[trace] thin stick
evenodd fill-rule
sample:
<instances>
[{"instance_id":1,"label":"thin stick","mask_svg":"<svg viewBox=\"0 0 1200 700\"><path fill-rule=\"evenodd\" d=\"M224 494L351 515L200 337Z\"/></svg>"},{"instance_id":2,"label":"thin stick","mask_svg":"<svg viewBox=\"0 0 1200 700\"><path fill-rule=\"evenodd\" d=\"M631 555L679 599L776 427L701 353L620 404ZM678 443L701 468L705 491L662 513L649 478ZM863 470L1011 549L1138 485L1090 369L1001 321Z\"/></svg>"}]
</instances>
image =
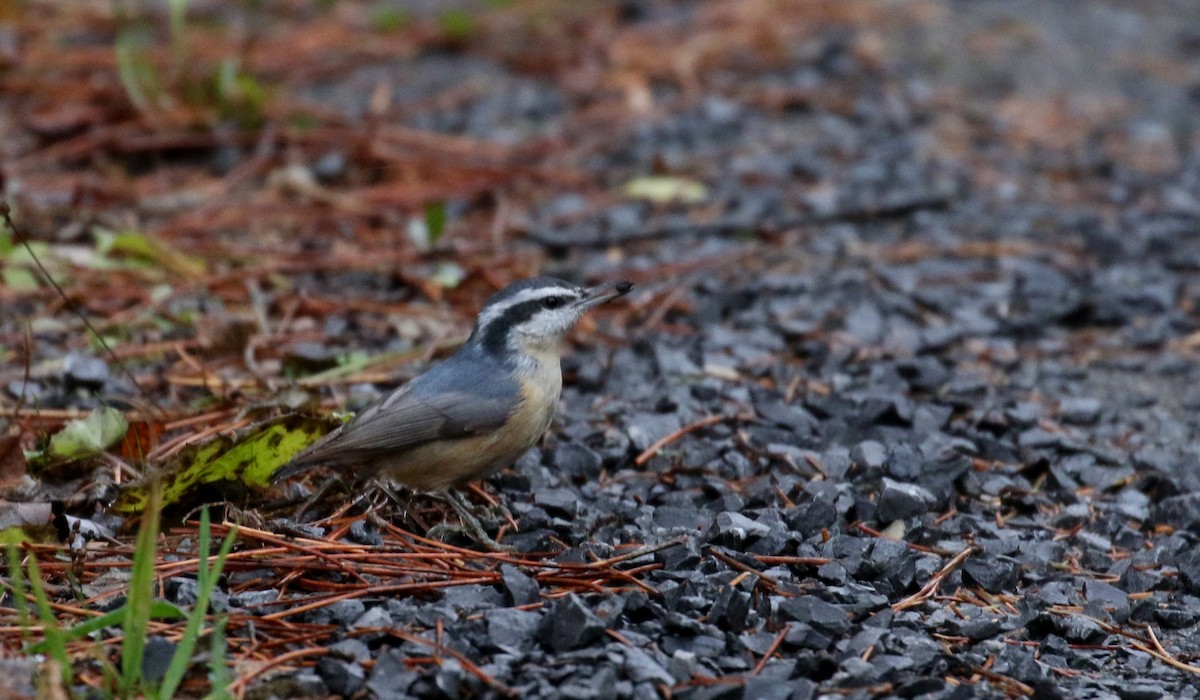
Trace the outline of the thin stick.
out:
<instances>
[{"instance_id":1,"label":"thin stick","mask_svg":"<svg viewBox=\"0 0 1200 700\"><path fill-rule=\"evenodd\" d=\"M765 584L771 588L778 589L779 581L773 577L761 571L742 563L734 558L722 552L715 549L710 549L709 553L726 564L740 571L757 576L762 584Z\"/></svg>"},{"instance_id":2,"label":"thin stick","mask_svg":"<svg viewBox=\"0 0 1200 700\"><path fill-rule=\"evenodd\" d=\"M751 675L758 675L763 669L769 660L775 655L791 628L791 623L786 623L775 638L753 670Z\"/></svg>"},{"instance_id":3,"label":"thin stick","mask_svg":"<svg viewBox=\"0 0 1200 700\"><path fill-rule=\"evenodd\" d=\"M726 416L718 414L704 418L681 428L657 441L634 459L635 466L642 466L652 458L665 447L691 432L720 422L726 419Z\"/></svg>"},{"instance_id":4,"label":"thin stick","mask_svg":"<svg viewBox=\"0 0 1200 700\"><path fill-rule=\"evenodd\" d=\"M897 612L916 606L928 600L934 596L945 578L958 567L972 554L977 550L974 546L968 546L946 564L917 592L892 606L893 610Z\"/></svg>"},{"instance_id":5,"label":"thin stick","mask_svg":"<svg viewBox=\"0 0 1200 700\"><path fill-rule=\"evenodd\" d=\"M323 647L312 647L291 651L272 658L260 666L240 676L227 686L227 691L241 698L247 684L256 677L269 670L297 659L312 656L319 656L327 654L328 650Z\"/></svg>"},{"instance_id":6,"label":"thin stick","mask_svg":"<svg viewBox=\"0 0 1200 700\"><path fill-rule=\"evenodd\" d=\"M1139 643L1135 642L1133 645L1137 648L1153 655L1169 665L1180 670L1194 674L1200 675L1200 668L1185 663L1176 659L1169 654L1158 639L1152 627L1147 625L1146 629L1149 637L1152 642L1154 649L1152 650Z\"/></svg>"}]
</instances>

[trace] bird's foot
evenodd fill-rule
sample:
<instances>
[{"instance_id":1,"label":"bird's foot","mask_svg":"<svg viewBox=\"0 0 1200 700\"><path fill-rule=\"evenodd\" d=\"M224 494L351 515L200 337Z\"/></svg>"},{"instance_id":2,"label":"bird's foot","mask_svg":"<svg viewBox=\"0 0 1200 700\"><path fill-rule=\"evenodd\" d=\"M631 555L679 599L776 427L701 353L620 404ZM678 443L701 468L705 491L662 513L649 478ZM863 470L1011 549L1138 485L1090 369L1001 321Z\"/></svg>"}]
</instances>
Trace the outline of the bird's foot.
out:
<instances>
[{"instance_id":1,"label":"bird's foot","mask_svg":"<svg viewBox=\"0 0 1200 700\"><path fill-rule=\"evenodd\" d=\"M339 489L348 494L354 493L349 485L339 477L336 476L327 480L293 512L292 519L297 522L308 522L309 511L324 499L332 492Z\"/></svg>"},{"instance_id":2,"label":"bird's foot","mask_svg":"<svg viewBox=\"0 0 1200 700\"><path fill-rule=\"evenodd\" d=\"M435 526L427 532L427 536L445 541L446 536L460 534L464 535L495 552L515 552L514 548L496 541L487 532L478 514L480 510L470 503L457 490L430 495L449 504L459 517L460 525L452 525L444 523ZM510 518L504 506L497 506ZM484 511L492 515L491 508Z\"/></svg>"}]
</instances>

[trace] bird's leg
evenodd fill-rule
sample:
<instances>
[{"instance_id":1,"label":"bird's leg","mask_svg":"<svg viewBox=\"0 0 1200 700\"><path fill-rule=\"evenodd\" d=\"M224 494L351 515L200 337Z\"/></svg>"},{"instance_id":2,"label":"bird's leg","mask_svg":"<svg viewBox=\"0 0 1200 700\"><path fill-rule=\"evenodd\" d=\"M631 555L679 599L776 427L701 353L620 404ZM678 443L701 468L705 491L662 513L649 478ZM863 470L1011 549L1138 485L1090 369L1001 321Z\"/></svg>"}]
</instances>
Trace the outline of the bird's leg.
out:
<instances>
[{"instance_id":1,"label":"bird's leg","mask_svg":"<svg viewBox=\"0 0 1200 700\"><path fill-rule=\"evenodd\" d=\"M346 492L350 492L349 486L339 477L335 476L326 481L293 512L293 519L297 522L306 522L303 516L307 515L309 510L328 495L335 488L340 488Z\"/></svg>"},{"instance_id":2,"label":"bird's leg","mask_svg":"<svg viewBox=\"0 0 1200 700\"><path fill-rule=\"evenodd\" d=\"M502 500L497 499L487 493L487 491L483 484L479 484L471 487L482 497L488 502L486 506L479 507L479 509L487 513L492 519L506 521L516 527L515 519L513 515Z\"/></svg>"},{"instance_id":3,"label":"bird's leg","mask_svg":"<svg viewBox=\"0 0 1200 700\"><path fill-rule=\"evenodd\" d=\"M460 492L453 490L429 495L450 505L459 517L461 524L457 527L443 523L431 528L426 535L432 538L439 538L443 535L461 532L493 551L510 552L514 551L513 547L496 542L485 530L474 506L468 502Z\"/></svg>"},{"instance_id":4,"label":"bird's leg","mask_svg":"<svg viewBox=\"0 0 1200 700\"><path fill-rule=\"evenodd\" d=\"M407 497L401 496L393 487L391 483L383 479L375 479L373 483L376 488L388 498L391 502L403 506L407 511L407 506L411 504L411 494Z\"/></svg>"}]
</instances>

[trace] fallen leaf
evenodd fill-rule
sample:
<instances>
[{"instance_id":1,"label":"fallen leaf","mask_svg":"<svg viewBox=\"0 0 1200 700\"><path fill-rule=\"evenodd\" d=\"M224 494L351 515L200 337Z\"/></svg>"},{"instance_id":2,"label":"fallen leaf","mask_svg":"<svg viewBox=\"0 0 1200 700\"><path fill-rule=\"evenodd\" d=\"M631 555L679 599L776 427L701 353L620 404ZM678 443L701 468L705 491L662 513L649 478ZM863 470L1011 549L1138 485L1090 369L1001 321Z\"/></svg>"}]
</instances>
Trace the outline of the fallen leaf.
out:
<instances>
[{"instance_id":1,"label":"fallen leaf","mask_svg":"<svg viewBox=\"0 0 1200 700\"><path fill-rule=\"evenodd\" d=\"M20 447L20 435L2 435L0 439L0 494L6 489L20 482L27 473L27 464L24 453Z\"/></svg>"},{"instance_id":2,"label":"fallen leaf","mask_svg":"<svg viewBox=\"0 0 1200 700\"><path fill-rule=\"evenodd\" d=\"M100 407L95 409L85 418L71 421L60 431L51 437L48 452L51 457L66 460L78 459L98 454L121 439L127 433L128 423L122 413L110 407Z\"/></svg>"},{"instance_id":3,"label":"fallen leaf","mask_svg":"<svg viewBox=\"0 0 1200 700\"><path fill-rule=\"evenodd\" d=\"M122 458L131 463L137 465L143 464L146 455L150 453L158 444L164 429L163 422L136 421L131 424L121 443L119 452Z\"/></svg>"},{"instance_id":4,"label":"fallen leaf","mask_svg":"<svg viewBox=\"0 0 1200 700\"><path fill-rule=\"evenodd\" d=\"M644 200L656 203L664 203L677 202L687 204L697 204L705 201L709 195L706 186L702 183L690 179L662 176L647 176L633 179L626 184L623 189L624 195L631 198Z\"/></svg>"},{"instance_id":5,"label":"fallen leaf","mask_svg":"<svg viewBox=\"0 0 1200 700\"><path fill-rule=\"evenodd\" d=\"M226 482L260 490L268 489L270 475L299 451L340 424L336 419L322 418L294 414L265 425L259 424L230 436L219 436L206 442L187 446L160 469L164 505L186 504L200 486ZM143 511L148 498L147 481L137 481L126 486L117 497L112 509L122 513L131 514Z\"/></svg>"}]
</instances>

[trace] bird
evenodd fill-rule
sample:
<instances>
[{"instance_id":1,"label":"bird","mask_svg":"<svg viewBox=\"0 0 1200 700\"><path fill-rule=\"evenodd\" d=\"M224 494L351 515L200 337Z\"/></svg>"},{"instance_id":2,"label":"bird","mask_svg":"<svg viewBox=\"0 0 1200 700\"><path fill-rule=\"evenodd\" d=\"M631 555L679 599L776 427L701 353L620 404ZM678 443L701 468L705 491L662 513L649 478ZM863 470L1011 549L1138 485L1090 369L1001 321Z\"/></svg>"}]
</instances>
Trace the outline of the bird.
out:
<instances>
[{"instance_id":1,"label":"bird","mask_svg":"<svg viewBox=\"0 0 1200 700\"><path fill-rule=\"evenodd\" d=\"M628 279L586 288L557 278L542 276L515 282L492 295L479 312L468 340L452 355L370 405L346 423L304 449L270 476L273 484L324 465L357 476L356 480L381 477L419 492L443 493L476 538L494 545L474 520L468 523L468 506L454 490L512 464L545 435L555 414L562 387L560 356L563 337L589 309L627 294L634 286Z\"/></svg>"}]
</instances>

